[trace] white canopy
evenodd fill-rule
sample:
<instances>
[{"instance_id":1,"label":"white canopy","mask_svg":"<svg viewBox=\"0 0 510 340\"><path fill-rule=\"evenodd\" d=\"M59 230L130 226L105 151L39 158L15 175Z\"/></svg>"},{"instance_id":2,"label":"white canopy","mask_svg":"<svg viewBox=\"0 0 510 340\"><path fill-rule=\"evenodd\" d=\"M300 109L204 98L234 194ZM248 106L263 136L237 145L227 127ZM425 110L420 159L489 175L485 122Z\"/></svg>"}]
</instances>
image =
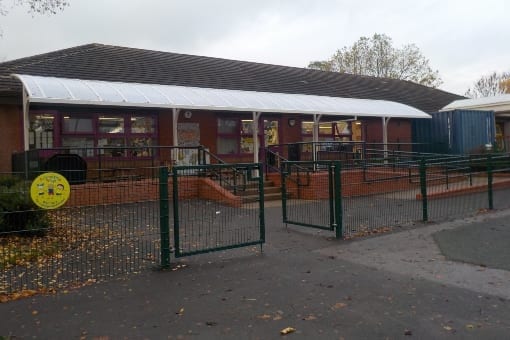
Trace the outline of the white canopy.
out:
<instances>
[{"instance_id":1,"label":"white canopy","mask_svg":"<svg viewBox=\"0 0 510 340\"><path fill-rule=\"evenodd\" d=\"M454 101L440 110L443 111L447 111L457 109L463 109L482 110L495 111L496 113L501 112L510 111L510 94L505 94L496 96L486 97L470 99L463 99Z\"/></svg>"},{"instance_id":2,"label":"white canopy","mask_svg":"<svg viewBox=\"0 0 510 340\"><path fill-rule=\"evenodd\" d=\"M428 114L411 106L391 101L332 97L311 95L261 92L205 88L150 84L112 82L37 76L14 74L23 84L29 103L39 103L93 105L189 109L289 113L329 115L338 115L407 118L431 118Z\"/></svg>"}]
</instances>

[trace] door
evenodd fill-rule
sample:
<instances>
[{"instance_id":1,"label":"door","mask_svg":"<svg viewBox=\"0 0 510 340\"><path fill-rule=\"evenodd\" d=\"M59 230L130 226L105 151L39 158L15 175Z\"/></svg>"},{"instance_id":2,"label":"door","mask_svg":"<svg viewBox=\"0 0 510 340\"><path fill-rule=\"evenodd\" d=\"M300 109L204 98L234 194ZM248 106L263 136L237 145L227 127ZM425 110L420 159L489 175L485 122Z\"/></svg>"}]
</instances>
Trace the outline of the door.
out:
<instances>
[{"instance_id":1,"label":"door","mask_svg":"<svg viewBox=\"0 0 510 340\"><path fill-rule=\"evenodd\" d=\"M269 168L274 167L278 167L278 161L276 155L280 153L280 147L279 149L281 129L280 118L264 118L260 120L259 132L260 150L261 153L259 159Z\"/></svg>"}]
</instances>

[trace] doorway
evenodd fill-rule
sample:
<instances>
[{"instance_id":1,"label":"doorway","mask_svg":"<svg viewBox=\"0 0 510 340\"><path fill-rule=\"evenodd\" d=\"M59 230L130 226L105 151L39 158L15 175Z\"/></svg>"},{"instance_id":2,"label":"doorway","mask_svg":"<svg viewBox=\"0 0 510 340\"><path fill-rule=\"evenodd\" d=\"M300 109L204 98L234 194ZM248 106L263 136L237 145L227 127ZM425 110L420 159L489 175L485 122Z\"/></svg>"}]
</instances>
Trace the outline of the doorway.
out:
<instances>
[{"instance_id":1,"label":"doorway","mask_svg":"<svg viewBox=\"0 0 510 340\"><path fill-rule=\"evenodd\" d=\"M279 147L280 141L281 129L280 118L267 117L260 120L259 125L259 131L260 151L261 153L259 159L264 162L266 166L271 167L276 167L277 163L276 154L280 153Z\"/></svg>"}]
</instances>

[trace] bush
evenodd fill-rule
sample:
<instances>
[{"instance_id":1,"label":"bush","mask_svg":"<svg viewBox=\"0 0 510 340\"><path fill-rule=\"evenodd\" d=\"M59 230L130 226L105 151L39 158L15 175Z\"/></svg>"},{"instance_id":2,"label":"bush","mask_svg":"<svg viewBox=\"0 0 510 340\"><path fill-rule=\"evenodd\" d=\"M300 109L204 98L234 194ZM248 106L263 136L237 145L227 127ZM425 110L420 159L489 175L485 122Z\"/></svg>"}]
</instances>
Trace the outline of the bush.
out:
<instances>
[{"instance_id":1,"label":"bush","mask_svg":"<svg viewBox=\"0 0 510 340\"><path fill-rule=\"evenodd\" d=\"M30 197L29 188L23 180L15 177L2 177L0 180L0 233L11 232L16 232L23 235L29 236L44 235L47 230L51 225L50 220L45 210L42 210L35 206Z\"/></svg>"}]
</instances>

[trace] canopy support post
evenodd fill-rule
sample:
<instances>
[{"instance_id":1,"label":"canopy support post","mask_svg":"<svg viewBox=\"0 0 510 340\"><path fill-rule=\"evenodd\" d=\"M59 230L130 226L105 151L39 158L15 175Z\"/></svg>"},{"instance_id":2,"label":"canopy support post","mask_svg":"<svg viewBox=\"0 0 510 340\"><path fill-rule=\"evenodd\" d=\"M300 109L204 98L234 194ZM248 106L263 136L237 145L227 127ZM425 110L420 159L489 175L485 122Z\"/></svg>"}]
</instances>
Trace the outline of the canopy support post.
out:
<instances>
[{"instance_id":1,"label":"canopy support post","mask_svg":"<svg viewBox=\"0 0 510 340\"><path fill-rule=\"evenodd\" d=\"M254 163L259 163L260 159L259 158L260 145L258 131L259 124L259 120L261 115L261 112L254 112L256 111L252 112L252 119L253 119L252 123L253 143L253 157Z\"/></svg>"},{"instance_id":2,"label":"canopy support post","mask_svg":"<svg viewBox=\"0 0 510 340\"><path fill-rule=\"evenodd\" d=\"M384 157L384 161L385 165L387 163L388 153L388 124L391 118L392 117L382 117L382 126L383 132L382 130L383 136L383 145Z\"/></svg>"},{"instance_id":3,"label":"canopy support post","mask_svg":"<svg viewBox=\"0 0 510 340\"><path fill-rule=\"evenodd\" d=\"M178 159L179 154L178 143L178 121L180 113L180 109L176 108L172 108L172 141L173 146L172 151L172 164L174 165L178 165Z\"/></svg>"},{"instance_id":4,"label":"canopy support post","mask_svg":"<svg viewBox=\"0 0 510 340\"><path fill-rule=\"evenodd\" d=\"M173 146L176 147L178 146L178 132L177 128L179 115L180 113L180 109L176 108L173 108L172 123L173 134L172 132L173 140Z\"/></svg>"},{"instance_id":5,"label":"canopy support post","mask_svg":"<svg viewBox=\"0 0 510 340\"><path fill-rule=\"evenodd\" d=\"M24 86L22 91L23 111L23 129L24 151L24 167L25 179L28 179L28 172L29 168L28 159L29 159L28 154L30 146L29 135L30 124L29 113L30 102L29 97L27 91Z\"/></svg>"},{"instance_id":6,"label":"canopy support post","mask_svg":"<svg viewBox=\"0 0 510 340\"><path fill-rule=\"evenodd\" d=\"M321 114L314 114L313 117L313 124L312 153L312 158L314 163L313 168L314 166L314 170L316 170L317 152L318 152L317 145L318 141L319 143L319 126L320 120L322 116Z\"/></svg>"}]
</instances>

